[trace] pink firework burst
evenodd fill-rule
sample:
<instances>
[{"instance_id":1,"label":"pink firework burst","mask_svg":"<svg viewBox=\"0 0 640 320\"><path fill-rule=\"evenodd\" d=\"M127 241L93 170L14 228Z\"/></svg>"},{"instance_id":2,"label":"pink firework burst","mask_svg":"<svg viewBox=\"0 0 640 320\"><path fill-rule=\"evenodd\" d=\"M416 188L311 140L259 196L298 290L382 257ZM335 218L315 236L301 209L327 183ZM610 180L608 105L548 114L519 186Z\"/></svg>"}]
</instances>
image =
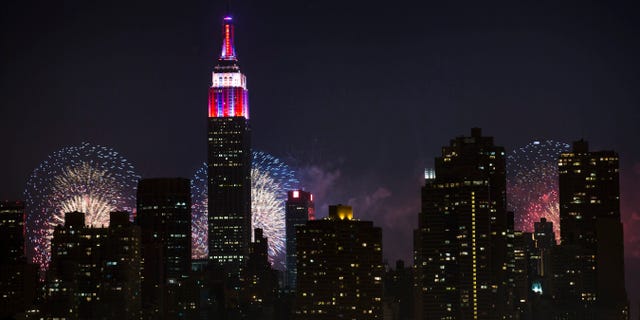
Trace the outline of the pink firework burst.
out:
<instances>
[{"instance_id":1,"label":"pink firework burst","mask_svg":"<svg viewBox=\"0 0 640 320\"><path fill-rule=\"evenodd\" d=\"M558 158L561 153L569 151L570 147L568 144L551 140L534 141L520 148L517 148L509 153L507 159L507 190L509 210L514 212L516 229L528 232L534 232L534 223L544 218L553 223L556 239L560 238L560 233L558 193Z\"/></svg>"}]
</instances>

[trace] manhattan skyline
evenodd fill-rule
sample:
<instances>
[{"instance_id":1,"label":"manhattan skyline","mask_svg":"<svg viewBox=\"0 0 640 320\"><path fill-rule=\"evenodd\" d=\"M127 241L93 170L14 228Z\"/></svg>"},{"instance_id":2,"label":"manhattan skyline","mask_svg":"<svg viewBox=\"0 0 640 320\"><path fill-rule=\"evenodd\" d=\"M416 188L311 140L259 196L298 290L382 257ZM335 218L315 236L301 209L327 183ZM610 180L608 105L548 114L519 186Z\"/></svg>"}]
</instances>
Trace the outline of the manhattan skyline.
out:
<instances>
[{"instance_id":1,"label":"manhattan skyline","mask_svg":"<svg viewBox=\"0 0 640 320\"><path fill-rule=\"evenodd\" d=\"M567 143L584 137L594 148L619 151L621 161L621 214L625 227L625 246L628 290L634 307L639 295L639 278L628 271L640 268L640 240L632 231L640 226L640 153L635 140L640 135L637 86L640 67L636 61L640 48L632 35L639 30L638 9L630 4L607 5L589 2L574 6L542 2L531 4L439 5L404 2L392 6L381 2L352 2L286 3L235 2L232 6L236 24L236 47L251 88L253 147L285 159L303 175L302 186L316 195L318 212L325 215L327 203L350 203L362 219L371 220L383 228L384 254L391 264L398 257L411 262L410 230L416 226L423 169L432 166L443 140L468 133L469 127L480 126L510 151L535 139L553 139ZM177 8L169 2L90 4L73 1L62 6L40 1L12 5L2 16L2 36L6 55L2 63L2 140L6 154L0 161L1 199L21 199L26 179L33 169L53 151L85 141L112 147L127 157L143 177L189 176L206 157L204 118L210 72L220 51L219 21L224 14L224 3L194 2Z\"/></svg>"}]
</instances>

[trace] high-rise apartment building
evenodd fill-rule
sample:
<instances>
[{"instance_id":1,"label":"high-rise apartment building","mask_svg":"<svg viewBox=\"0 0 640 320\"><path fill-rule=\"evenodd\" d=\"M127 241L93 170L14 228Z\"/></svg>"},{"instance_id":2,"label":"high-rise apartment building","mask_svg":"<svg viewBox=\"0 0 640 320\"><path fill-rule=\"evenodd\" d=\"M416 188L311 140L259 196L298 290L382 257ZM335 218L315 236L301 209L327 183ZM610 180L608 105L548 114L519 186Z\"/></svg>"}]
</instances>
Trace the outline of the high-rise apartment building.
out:
<instances>
[{"instance_id":1,"label":"high-rise apartment building","mask_svg":"<svg viewBox=\"0 0 640 320\"><path fill-rule=\"evenodd\" d=\"M623 232L620 220L619 163L618 153L611 151L590 151L586 140L575 141L571 152L561 154L558 162L559 170L559 190L561 233L560 260L557 264L559 269L554 271L557 281L558 305L562 307L562 316L569 319L628 319L629 303L627 297L624 279Z\"/></svg>"},{"instance_id":2,"label":"high-rise apartment building","mask_svg":"<svg viewBox=\"0 0 640 320\"><path fill-rule=\"evenodd\" d=\"M382 319L382 304L384 267L382 257L382 230L369 221L361 221L354 219L351 207L341 205L329 206L329 216L325 219L309 221L306 225L296 227L297 243L297 280L294 319Z\"/></svg>"},{"instance_id":3,"label":"high-rise apartment building","mask_svg":"<svg viewBox=\"0 0 640 320\"><path fill-rule=\"evenodd\" d=\"M435 172L430 171L422 191L422 211L419 216L419 227L414 236L414 257L416 272L416 319L496 319L509 314L512 304L507 293L512 290L508 261L513 260L507 253L507 235L510 224L506 209L505 151L503 147L494 145L492 137L483 137L479 128L473 128L469 137L458 137L452 140L449 145L442 148L442 156L435 158Z\"/></svg>"},{"instance_id":4,"label":"high-rise apartment building","mask_svg":"<svg viewBox=\"0 0 640 320\"><path fill-rule=\"evenodd\" d=\"M293 190L287 192L287 199L285 207L286 237L286 285L290 288L295 289L297 271L296 234L296 227L305 225L310 220L315 219L315 209L312 194L301 190Z\"/></svg>"},{"instance_id":5,"label":"high-rise apartment building","mask_svg":"<svg viewBox=\"0 0 640 320\"><path fill-rule=\"evenodd\" d=\"M223 21L223 32L222 51L212 74L212 83L209 90L208 127L208 246L209 260L222 267L230 276L239 277L248 257L251 238L251 152L248 95L246 77L240 70L234 44L234 26L232 17L226 16Z\"/></svg>"}]
</instances>

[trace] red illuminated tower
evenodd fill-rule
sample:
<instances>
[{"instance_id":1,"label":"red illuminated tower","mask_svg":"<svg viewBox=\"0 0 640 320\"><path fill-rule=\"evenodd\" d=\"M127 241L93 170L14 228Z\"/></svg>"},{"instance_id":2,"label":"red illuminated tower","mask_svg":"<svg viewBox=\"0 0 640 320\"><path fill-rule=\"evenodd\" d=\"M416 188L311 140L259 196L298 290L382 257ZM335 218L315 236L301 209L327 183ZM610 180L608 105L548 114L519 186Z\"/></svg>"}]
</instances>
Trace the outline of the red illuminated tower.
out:
<instances>
[{"instance_id":1,"label":"red illuminated tower","mask_svg":"<svg viewBox=\"0 0 640 320\"><path fill-rule=\"evenodd\" d=\"M231 278L239 277L248 257L251 238L251 181L250 177L251 161L250 132L246 78L240 71L234 45L234 30L233 19L227 15L223 21L223 38L222 51L212 74L212 84L209 91L208 126L208 234L209 260L224 269Z\"/></svg>"}]
</instances>

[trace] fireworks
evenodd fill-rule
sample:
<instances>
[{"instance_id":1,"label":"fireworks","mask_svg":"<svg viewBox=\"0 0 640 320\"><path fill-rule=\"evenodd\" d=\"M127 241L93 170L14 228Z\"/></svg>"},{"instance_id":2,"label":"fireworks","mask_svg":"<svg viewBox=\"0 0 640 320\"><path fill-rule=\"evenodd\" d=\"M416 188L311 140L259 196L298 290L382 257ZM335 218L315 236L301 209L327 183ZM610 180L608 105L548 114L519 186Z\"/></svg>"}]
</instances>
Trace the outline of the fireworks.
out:
<instances>
[{"instance_id":1,"label":"fireworks","mask_svg":"<svg viewBox=\"0 0 640 320\"><path fill-rule=\"evenodd\" d=\"M208 257L208 220L207 216L208 208L208 196L207 173L207 164L203 163L201 167L197 169L191 181L192 205L192 217L191 221L192 233L192 244L191 248L192 254L192 258L197 259L203 259Z\"/></svg>"},{"instance_id":2,"label":"fireworks","mask_svg":"<svg viewBox=\"0 0 640 320\"><path fill-rule=\"evenodd\" d=\"M47 269L50 258L50 244L54 226L64 223L65 212L77 211L85 213L86 224L97 227L108 226L110 212L120 210L131 211L135 206L135 192L140 176L134 173L133 168L129 162L113 150L105 147L83 143L79 146L67 147L52 154L35 169L29 178L24 192L27 212L26 230L28 239L28 253L33 262L38 263L43 269Z\"/></svg>"},{"instance_id":3,"label":"fireworks","mask_svg":"<svg viewBox=\"0 0 640 320\"><path fill-rule=\"evenodd\" d=\"M279 266L284 266L284 255L286 238L285 223L285 203L288 190L298 189L299 183L295 176L294 172L282 161L264 152L254 152L253 157L251 174L252 182L252 229L261 228L264 230L264 236L268 238L269 246L269 257L272 264Z\"/></svg>"},{"instance_id":4,"label":"fireworks","mask_svg":"<svg viewBox=\"0 0 640 320\"><path fill-rule=\"evenodd\" d=\"M269 259L275 266L283 266L285 245L285 211L286 191L298 188L299 183L293 171L281 160L263 152L253 152L253 156L251 173L252 185L251 195L252 199L252 229L261 227L264 231L264 236L268 238L269 246ZM198 169L192 180L192 257L197 258L203 258L207 256L207 178L207 168L205 164Z\"/></svg>"},{"instance_id":5,"label":"fireworks","mask_svg":"<svg viewBox=\"0 0 640 320\"><path fill-rule=\"evenodd\" d=\"M528 232L532 232L534 228L534 222L538 222L543 217L552 222L556 238L560 237L560 227L558 193L558 158L561 153L568 152L570 148L569 144L548 140L544 141L534 141L509 153L507 159L507 189L509 210L515 211L515 229Z\"/></svg>"}]
</instances>

